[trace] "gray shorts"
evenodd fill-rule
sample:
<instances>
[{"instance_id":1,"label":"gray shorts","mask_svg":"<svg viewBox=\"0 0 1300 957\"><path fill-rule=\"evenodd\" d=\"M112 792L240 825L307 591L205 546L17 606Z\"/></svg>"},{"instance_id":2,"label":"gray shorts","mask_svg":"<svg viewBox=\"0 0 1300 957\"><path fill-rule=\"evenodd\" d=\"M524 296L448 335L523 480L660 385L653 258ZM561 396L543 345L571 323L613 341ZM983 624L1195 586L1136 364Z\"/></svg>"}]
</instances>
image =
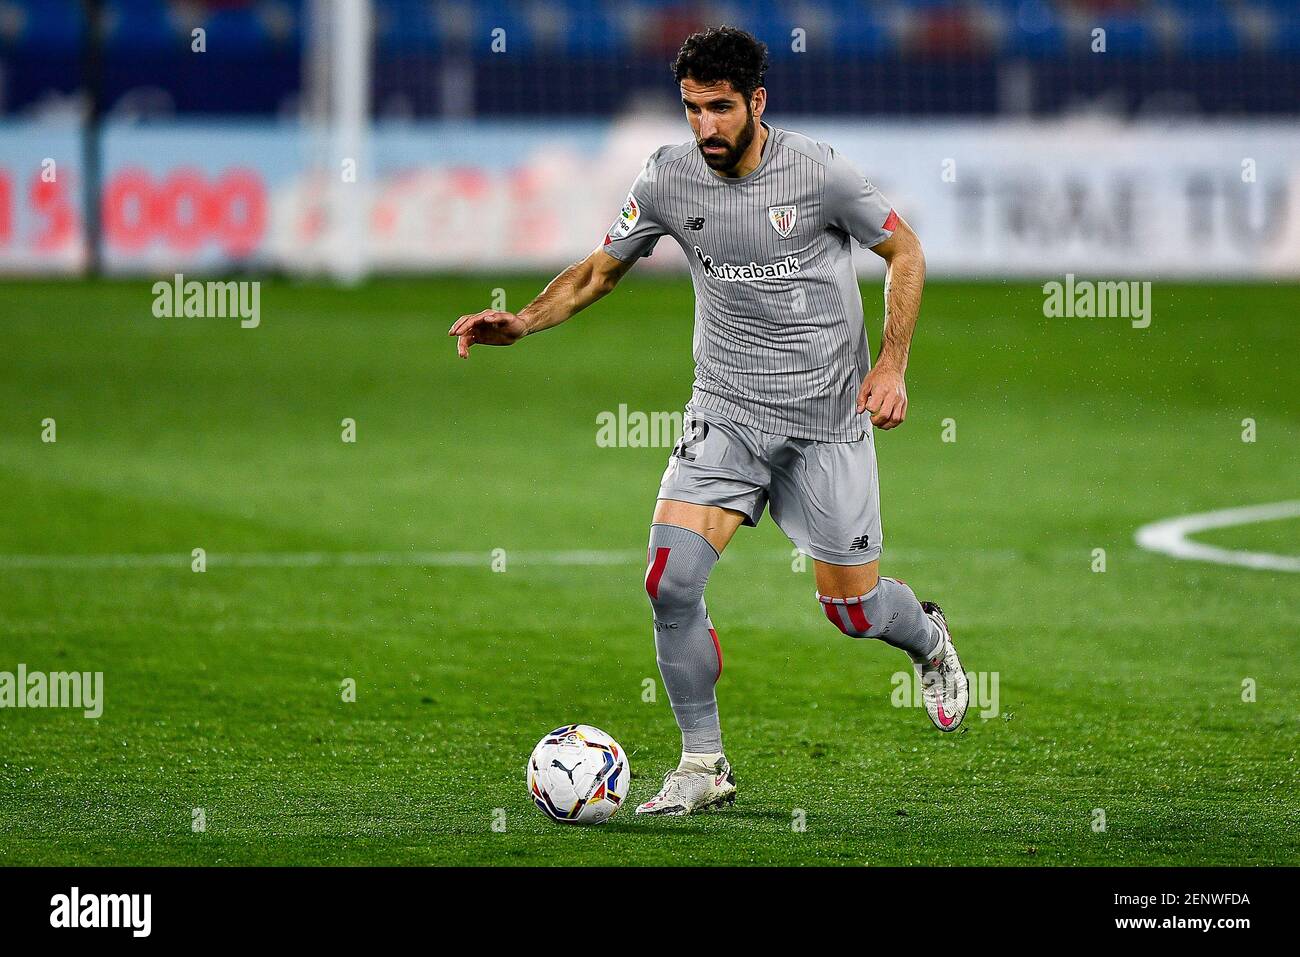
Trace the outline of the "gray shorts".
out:
<instances>
[{"instance_id":1,"label":"gray shorts","mask_svg":"<svg viewBox=\"0 0 1300 957\"><path fill-rule=\"evenodd\" d=\"M688 406L681 439L673 451L661 481L658 498L732 509L746 515L744 524L755 526L769 505L773 520L800 550L817 560L839 565L862 565L879 558L882 548L877 469L871 430L856 442L827 442L776 435Z\"/></svg>"}]
</instances>

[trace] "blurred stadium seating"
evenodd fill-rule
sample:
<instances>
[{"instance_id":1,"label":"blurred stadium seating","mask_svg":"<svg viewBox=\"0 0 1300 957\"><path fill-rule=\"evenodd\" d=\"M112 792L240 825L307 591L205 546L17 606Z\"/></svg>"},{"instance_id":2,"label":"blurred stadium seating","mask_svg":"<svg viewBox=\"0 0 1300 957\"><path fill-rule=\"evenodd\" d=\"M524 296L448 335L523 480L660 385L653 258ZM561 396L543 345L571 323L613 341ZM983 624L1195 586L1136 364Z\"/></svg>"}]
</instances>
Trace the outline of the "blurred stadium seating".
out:
<instances>
[{"instance_id":1,"label":"blurred stadium seating","mask_svg":"<svg viewBox=\"0 0 1300 957\"><path fill-rule=\"evenodd\" d=\"M664 66L684 35L703 24L730 22L746 27L769 43L782 112L824 114L1052 114L1089 107L1120 113L1274 114L1300 112L1300 6L1293 0L830 0L723 2L558 0L375 0L374 95L377 116L604 115L672 97ZM110 114L286 114L297 109L302 71L305 0L104 0L105 104ZM85 5L79 0L0 0L0 115L24 115L68 104L80 88L87 37ZM205 29L208 62L199 67L189 52L190 30ZM1106 30L1106 56L1091 52L1093 30ZM492 30L505 30L506 57L491 51ZM210 82L214 59L222 66L223 84ZM815 57L797 53L796 29Z\"/></svg>"},{"instance_id":2,"label":"blurred stadium seating","mask_svg":"<svg viewBox=\"0 0 1300 957\"><path fill-rule=\"evenodd\" d=\"M0 274L148 274L279 270L351 280L370 272L552 269L584 254L621 204L632 172L656 146L685 136L668 64L687 33L706 25L731 22L757 33L771 48L769 118L838 145L924 229L933 276L1051 276L1087 270L1194 278L1300 276L1300 0L800 0L481 0L0 0ZM664 247L647 269L684 269L679 251ZM204 51L191 50L200 28Z\"/></svg>"}]
</instances>

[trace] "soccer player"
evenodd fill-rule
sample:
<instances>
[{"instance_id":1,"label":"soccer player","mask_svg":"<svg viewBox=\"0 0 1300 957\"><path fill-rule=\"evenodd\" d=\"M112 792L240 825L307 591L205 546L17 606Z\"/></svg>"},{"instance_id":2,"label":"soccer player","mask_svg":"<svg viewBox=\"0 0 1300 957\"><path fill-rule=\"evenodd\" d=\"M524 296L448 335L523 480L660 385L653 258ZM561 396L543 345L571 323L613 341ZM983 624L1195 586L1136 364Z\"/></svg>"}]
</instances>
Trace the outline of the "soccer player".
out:
<instances>
[{"instance_id":1,"label":"soccer player","mask_svg":"<svg viewBox=\"0 0 1300 957\"><path fill-rule=\"evenodd\" d=\"M682 760L636 813L682 815L733 802L737 785L723 750L715 686L722 669L722 650L702 596L711 570L740 525L756 526L765 508L795 545L813 559L820 611L846 636L879 639L909 654L921 683L927 713L940 731L956 731L968 707L968 684L939 605L920 601L903 581L878 575L882 539L873 430L901 425L908 410L904 376L924 282L924 258L918 238L875 187L830 146L764 123L766 47L745 31L723 26L688 37L673 67L694 139L653 152L599 248L561 273L519 314L490 310L460 317L449 330L463 359L474 344L507 345L563 322L605 295L665 235L677 240L689 259L696 298L693 393L685 411L683 436L672 452L662 479L650 531L645 587L652 605L658 666L682 735ZM886 262L883 343L872 366L851 250L854 239Z\"/></svg>"}]
</instances>

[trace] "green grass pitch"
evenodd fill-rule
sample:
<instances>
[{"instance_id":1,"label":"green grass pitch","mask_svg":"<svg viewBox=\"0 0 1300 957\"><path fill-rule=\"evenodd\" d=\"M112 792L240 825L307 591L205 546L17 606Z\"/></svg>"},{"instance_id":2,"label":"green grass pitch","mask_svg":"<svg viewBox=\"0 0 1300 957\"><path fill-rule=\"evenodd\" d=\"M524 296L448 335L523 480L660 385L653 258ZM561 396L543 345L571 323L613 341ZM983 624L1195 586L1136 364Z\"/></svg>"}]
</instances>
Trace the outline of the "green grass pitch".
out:
<instances>
[{"instance_id":1,"label":"green grass pitch","mask_svg":"<svg viewBox=\"0 0 1300 957\"><path fill-rule=\"evenodd\" d=\"M740 533L714 574L708 597L726 656L719 692L725 739L741 788L736 807L697 818L638 820L628 810L600 829L565 828L543 819L525 795L524 759L544 731L571 720L599 725L625 744L634 770L630 801L645 800L675 760L679 740L655 664L641 559L666 448L598 448L596 416L604 410L679 410L689 395L692 294L686 282L633 275L609 298L565 326L508 350L478 348L462 363L444 332L456 316L485 306L496 279L380 281L354 290L265 282L257 330L223 319L154 319L149 282L3 285L0 299L0 670L104 671L104 715L97 721L66 710L0 710L0 864L1089 864L1298 864L1300 576L1172 560L1135 547L1134 529L1162 517L1300 498L1300 287L1156 284L1150 329L1119 319L1044 319L1038 284L930 284L912 353L909 421L878 439L886 543L882 569L945 605L967 668L998 678L998 708L973 706L962 734L939 735L918 708L893 707L891 678L907 661L884 644L846 640L819 614L812 579L770 520ZM1218 530L1205 539L1224 547L1300 554L1300 520ZM330 555L468 552L464 565L343 564ZM547 554L577 550L626 553L626 561L596 566L547 564ZM507 281L508 303L522 306L546 277ZM275 565L282 553L325 553L320 564ZM189 569L195 547L211 555L206 573ZM341 442L342 419L356 419L356 444ZM43 419L55 419L57 442L41 442ZM878 311L879 287L867 285L868 314ZM1256 442L1242 442L1245 418L1256 420ZM956 442L942 442L943 420L955 421Z\"/></svg>"}]
</instances>

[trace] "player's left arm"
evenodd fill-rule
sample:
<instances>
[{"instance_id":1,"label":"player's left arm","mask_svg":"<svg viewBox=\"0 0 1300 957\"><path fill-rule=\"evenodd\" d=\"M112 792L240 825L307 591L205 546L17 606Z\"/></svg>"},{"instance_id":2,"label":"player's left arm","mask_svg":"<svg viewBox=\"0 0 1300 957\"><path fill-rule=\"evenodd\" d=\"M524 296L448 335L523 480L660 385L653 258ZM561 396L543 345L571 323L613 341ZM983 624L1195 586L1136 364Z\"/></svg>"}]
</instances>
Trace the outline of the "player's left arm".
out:
<instances>
[{"instance_id":1,"label":"player's left arm","mask_svg":"<svg viewBox=\"0 0 1300 957\"><path fill-rule=\"evenodd\" d=\"M908 404L905 382L905 375L912 337L919 314L925 277L925 257L920 241L907 222L898 216L896 227L891 236L869 248L885 261L887 268L884 288L885 314L881 348L875 363L864 378L856 402L856 412L871 411L871 424L882 429L893 429L904 421Z\"/></svg>"}]
</instances>

